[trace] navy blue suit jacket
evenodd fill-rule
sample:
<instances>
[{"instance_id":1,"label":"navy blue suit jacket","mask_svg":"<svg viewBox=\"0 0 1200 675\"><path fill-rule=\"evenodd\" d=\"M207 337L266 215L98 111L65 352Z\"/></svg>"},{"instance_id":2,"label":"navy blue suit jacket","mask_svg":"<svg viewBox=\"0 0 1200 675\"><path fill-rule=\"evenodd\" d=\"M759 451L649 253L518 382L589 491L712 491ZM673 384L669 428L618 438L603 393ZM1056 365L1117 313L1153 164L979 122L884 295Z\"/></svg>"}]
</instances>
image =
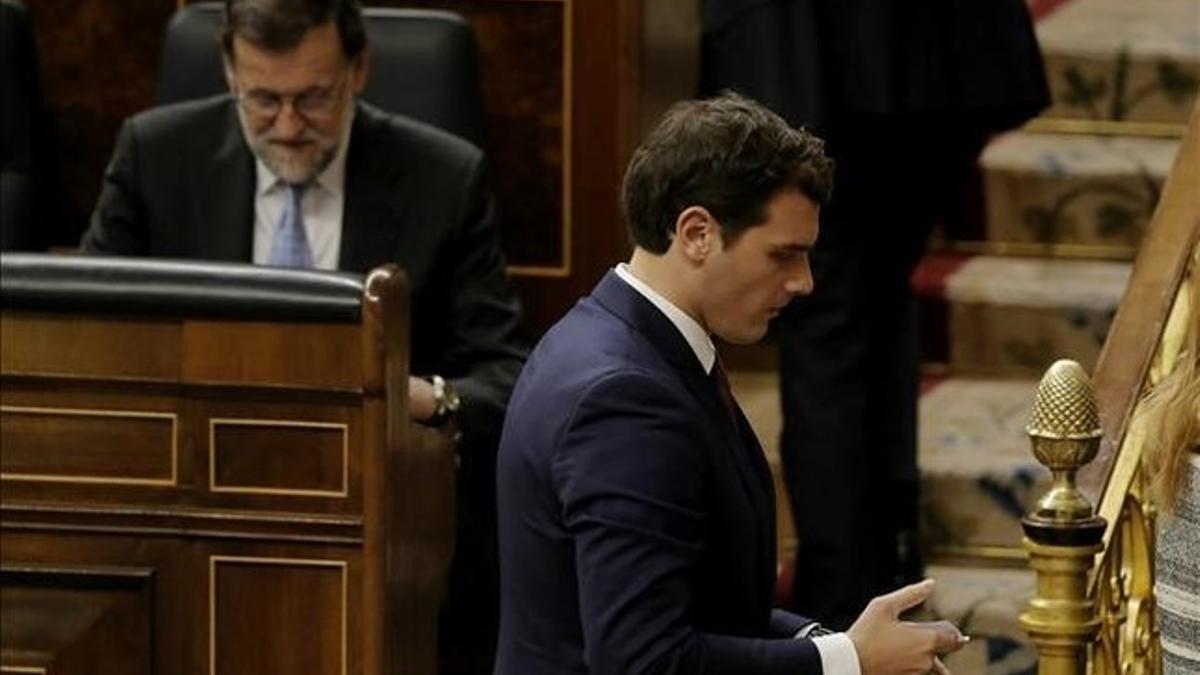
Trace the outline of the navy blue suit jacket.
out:
<instances>
[{"instance_id":1,"label":"navy blue suit jacket","mask_svg":"<svg viewBox=\"0 0 1200 675\"><path fill-rule=\"evenodd\" d=\"M789 639L809 620L771 608L775 575L775 526L773 490L769 467L749 426L739 410L736 422L721 402L717 389L680 333L660 311L612 272L545 335L524 368L510 402L497 463L501 564L501 628L495 673L502 675L581 673L781 673L821 673L819 654L811 641Z\"/></svg>"}]
</instances>

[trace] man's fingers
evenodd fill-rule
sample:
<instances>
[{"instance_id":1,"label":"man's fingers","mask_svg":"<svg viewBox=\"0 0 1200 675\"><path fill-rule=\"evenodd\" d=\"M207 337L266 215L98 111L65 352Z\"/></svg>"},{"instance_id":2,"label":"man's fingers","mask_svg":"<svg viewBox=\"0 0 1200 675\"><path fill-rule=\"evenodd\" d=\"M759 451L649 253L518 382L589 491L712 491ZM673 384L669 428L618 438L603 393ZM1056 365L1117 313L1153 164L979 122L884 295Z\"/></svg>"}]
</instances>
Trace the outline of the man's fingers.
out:
<instances>
[{"instance_id":1,"label":"man's fingers","mask_svg":"<svg viewBox=\"0 0 1200 675\"><path fill-rule=\"evenodd\" d=\"M968 641L955 625L947 621L937 621L917 624L920 627L933 632L935 636L935 653L944 654L958 651Z\"/></svg>"},{"instance_id":2,"label":"man's fingers","mask_svg":"<svg viewBox=\"0 0 1200 675\"><path fill-rule=\"evenodd\" d=\"M884 603L892 617L898 617L900 613L923 602L932 594L935 582L931 579L926 579L920 582L903 587L891 593L876 598L879 602Z\"/></svg>"},{"instance_id":3,"label":"man's fingers","mask_svg":"<svg viewBox=\"0 0 1200 675\"><path fill-rule=\"evenodd\" d=\"M951 672L939 658L935 657L933 661L933 665L931 672L937 675L951 675Z\"/></svg>"}]
</instances>

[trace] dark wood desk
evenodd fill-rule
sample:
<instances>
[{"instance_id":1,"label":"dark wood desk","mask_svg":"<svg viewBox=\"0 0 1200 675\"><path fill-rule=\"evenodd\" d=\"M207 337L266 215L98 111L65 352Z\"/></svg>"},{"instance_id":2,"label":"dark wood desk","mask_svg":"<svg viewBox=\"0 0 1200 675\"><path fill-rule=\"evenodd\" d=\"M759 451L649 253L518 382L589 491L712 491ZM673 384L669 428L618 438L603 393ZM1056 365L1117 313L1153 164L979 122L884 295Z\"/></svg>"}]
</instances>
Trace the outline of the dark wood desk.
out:
<instances>
[{"instance_id":1,"label":"dark wood desk","mask_svg":"<svg viewBox=\"0 0 1200 675\"><path fill-rule=\"evenodd\" d=\"M162 311L121 314L5 307L0 315L0 545L2 556L3 672L216 674L259 673L433 673L436 669L436 616L445 581L453 535L453 451L443 437L411 424L407 416L407 296L402 273L385 267L362 283L360 319L351 321L226 318Z\"/></svg>"}]
</instances>

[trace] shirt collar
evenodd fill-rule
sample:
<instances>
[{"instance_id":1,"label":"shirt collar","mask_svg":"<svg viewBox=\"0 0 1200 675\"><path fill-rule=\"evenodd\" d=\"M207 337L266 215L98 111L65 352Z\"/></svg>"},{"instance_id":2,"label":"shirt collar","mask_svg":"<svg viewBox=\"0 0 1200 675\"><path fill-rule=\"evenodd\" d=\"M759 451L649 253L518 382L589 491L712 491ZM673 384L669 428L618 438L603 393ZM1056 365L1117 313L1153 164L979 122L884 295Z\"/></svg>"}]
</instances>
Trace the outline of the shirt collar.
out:
<instances>
[{"instance_id":1,"label":"shirt collar","mask_svg":"<svg viewBox=\"0 0 1200 675\"><path fill-rule=\"evenodd\" d=\"M342 133L337 153L331 162L315 179L314 183L335 196L340 196L344 193L346 166L350 133L357 107L352 101ZM273 190L283 186L284 182L277 176L256 155L255 159L256 169L256 197L261 197Z\"/></svg>"},{"instance_id":2,"label":"shirt collar","mask_svg":"<svg viewBox=\"0 0 1200 675\"><path fill-rule=\"evenodd\" d=\"M627 263L619 263L614 272L626 283L643 296L663 313L684 337L706 373L710 373L716 358L716 349L708 333L696 320L635 276L629 269Z\"/></svg>"}]
</instances>

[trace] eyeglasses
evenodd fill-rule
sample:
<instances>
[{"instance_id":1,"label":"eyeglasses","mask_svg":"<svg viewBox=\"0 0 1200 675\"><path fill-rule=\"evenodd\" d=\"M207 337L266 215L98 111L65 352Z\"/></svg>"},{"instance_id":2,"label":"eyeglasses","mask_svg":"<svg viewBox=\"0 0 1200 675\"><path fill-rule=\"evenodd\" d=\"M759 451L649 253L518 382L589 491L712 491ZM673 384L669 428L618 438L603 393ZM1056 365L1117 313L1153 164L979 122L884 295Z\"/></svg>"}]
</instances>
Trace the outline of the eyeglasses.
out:
<instances>
[{"instance_id":1,"label":"eyeglasses","mask_svg":"<svg viewBox=\"0 0 1200 675\"><path fill-rule=\"evenodd\" d=\"M342 90L347 79L344 73L337 82L327 87L313 87L297 94L284 95L264 89L252 89L235 93L235 97L245 112L263 121L274 120L282 110L286 102L290 104L294 111L307 119L325 118L332 114L340 103Z\"/></svg>"}]
</instances>

